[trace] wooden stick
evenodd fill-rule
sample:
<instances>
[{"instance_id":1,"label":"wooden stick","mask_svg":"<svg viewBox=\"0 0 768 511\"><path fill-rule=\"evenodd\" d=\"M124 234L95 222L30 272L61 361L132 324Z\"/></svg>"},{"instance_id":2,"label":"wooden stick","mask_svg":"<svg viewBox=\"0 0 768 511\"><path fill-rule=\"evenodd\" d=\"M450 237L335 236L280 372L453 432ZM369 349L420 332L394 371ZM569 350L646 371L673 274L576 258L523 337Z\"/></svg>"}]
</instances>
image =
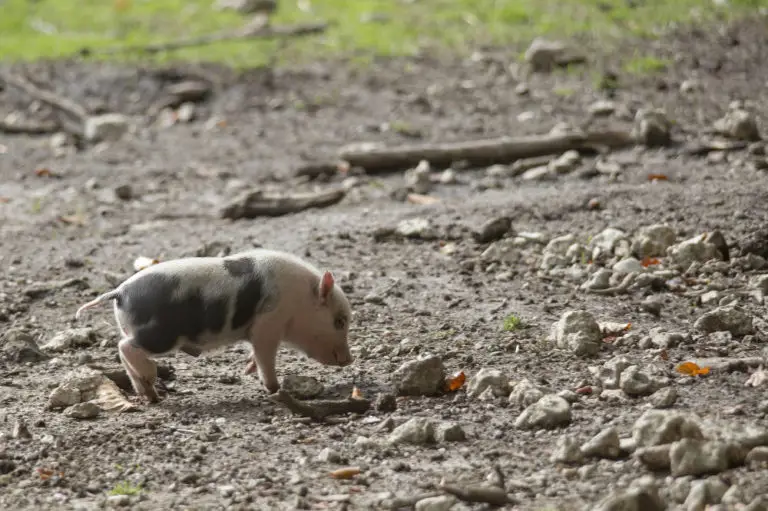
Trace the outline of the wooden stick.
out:
<instances>
[{"instance_id":1,"label":"wooden stick","mask_svg":"<svg viewBox=\"0 0 768 511\"><path fill-rule=\"evenodd\" d=\"M311 402L304 402L296 399L286 391L281 389L268 397L274 402L282 405L290 411L298 415L311 418L316 421L321 421L331 415L339 415L349 413L356 413L361 414L365 412L371 407L371 400L350 398L343 400L315 400Z\"/></svg>"},{"instance_id":2,"label":"wooden stick","mask_svg":"<svg viewBox=\"0 0 768 511\"><path fill-rule=\"evenodd\" d=\"M93 49L87 48L81 49L79 53L83 56L100 55L109 55L134 52L150 53L156 53L212 44L220 42L260 39L297 37L323 33L327 28L329 24L322 22L280 26L259 25L255 27L247 26L242 29L234 31L225 31L173 41L144 45L110 47L101 49Z\"/></svg>"},{"instance_id":3,"label":"wooden stick","mask_svg":"<svg viewBox=\"0 0 768 511\"><path fill-rule=\"evenodd\" d=\"M364 167L369 173L406 169L426 160L435 166L446 166L457 161L464 161L473 166L491 165L497 163L510 163L520 159L561 153L570 150L592 150L596 147L602 146L610 149L626 147L635 144L635 140L629 132L613 130L582 133L552 134L518 137L506 137L449 143L408 145L389 147L362 148L358 145L342 147L338 156L352 166Z\"/></svg>"},{"instance_id":4,"label":"wooden stick","mask_svg":"<svg viewBox=\"0 0 768 511\"><path fill-rule=\"evenodd\" d=\"M235 220L243 218L250 219L263 216L274 217L294 213L313 208L329 207L341 201L346 196L346 190L339 188L315 192L310 192L280 195L272 195L259 190L253 190L244 193L223 207L220 212L220 217Z\"/></svg>"},{"instance_id":5,"label":"wooden stick","mask_svg":"<svg viewBox=\"0 0 768 511\"><path fill-rule=\"evenodd\" d=\"M10 123L0 120L0 132L8 134L17 134L38 135L54 133L59 130L59 125L54 122L30 122Z\"/></svg>"},{"instance_id":6,"label":"wooden stick","mask_svg":"<svg viewBox=\"0 0 768 511\"><path fill-rule=\"evenodd\" d=\"M314 179L321 175L326 174L333 175L339 172L339 162L333 161L326 161L321 160L317 161L307 162L296 168L294 175L298 177L308 177Z\"/></svg>"},{"instance_id":7,"label":"wooden stick","mask_svg":"<svg viewBox=\"0 0 768 511\"><path fill-rule=\"evenodd\" d=\"M52 107L68 114L76 118L80 123L84 123L89 116L87 110L82 106L66 98L64 98L52 92L41 89L25 78L18 75L8 73L0 72L0 80L23 91L32 98L47 104Z\"/></svg>"},{"instance_id":8,"label":"wooden stick","mask_svg":"<svg viewBox=\"0 0 768 511\"><path fill-rule=\"evenodd\" d=\"M466 502L473 502L486 503L495 506L502 506L508 504L513 504L517 502L508 496L505 490L499 487L485 486L460 486L441 483L438 487L445 492L455 496L459 499Z\"/></svg>"}]
</instances>

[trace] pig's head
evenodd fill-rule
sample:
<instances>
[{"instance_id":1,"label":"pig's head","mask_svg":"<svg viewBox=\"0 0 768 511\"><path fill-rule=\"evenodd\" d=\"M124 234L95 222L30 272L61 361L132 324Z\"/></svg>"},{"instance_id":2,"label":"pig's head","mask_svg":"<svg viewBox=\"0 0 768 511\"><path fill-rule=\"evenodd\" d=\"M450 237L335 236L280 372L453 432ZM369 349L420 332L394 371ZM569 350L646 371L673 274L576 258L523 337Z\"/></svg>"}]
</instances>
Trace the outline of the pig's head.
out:
<instances>
[{"instance_id":1,"label":"pig's head","mask_svg":"<svg viewBox=\"0 0 768 511\"><path fill-rule=\"evenodd\" d=\"M335 283L333 275L326 271L319 280L313 281L309 291L310 299L310 305L306 309L298 310L289 327L287 334L288 341L313 359L325 365L340 366L346 366L352 363L353 359L348 343L348 334L351 317L351 310L350 305L343 291Z\"/></svg>"}]
</instances>

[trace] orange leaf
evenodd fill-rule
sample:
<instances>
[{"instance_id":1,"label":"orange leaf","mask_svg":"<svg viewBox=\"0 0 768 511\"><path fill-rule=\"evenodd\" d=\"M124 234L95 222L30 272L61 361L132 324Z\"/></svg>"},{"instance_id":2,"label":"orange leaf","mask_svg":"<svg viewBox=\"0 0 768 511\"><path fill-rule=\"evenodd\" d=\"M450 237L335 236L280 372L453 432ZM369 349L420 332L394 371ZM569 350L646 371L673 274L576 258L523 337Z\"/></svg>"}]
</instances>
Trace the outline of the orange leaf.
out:
<instances>
[{"instance_id":1,"label":"orange leaf","mask_svg":"<svg viewBox=\"0 0 768 511\"><path fill-rule=\"evenodd\" d=\"M450 378L445 381L445 387L448 392L454 392L461 388L464 384L466 380L466 376L463 371L459 371Z\"/></svg>"},{"instance_id":2,"label":"orange leaf","mask_svg":"<svg viewBox=\"0 0 768 511\"><path fill-rule=\"evenodd\" d=\"M10 198L6 197L0 196L0 203L8 203L12 200Z\"/></svg>"},{"instance_id":3,"label":"orange leaf","mask_svg":"<svg viewBox=\"0 0 768 511\"><path fill-rule=\"evenodd\" d=\"M343 467L345 468L338 469L330 473L331 477L335 479L350 479L357 475L361 472L359 467Z\"/></svg>"},{"instance_id":4,"label":"orange leaf","mask_svg":"<svg viewBox=\"0 0 768 511\"><path fill-rule=\"evenodd\" d=\"M352 393L351 396L354 399L363 399L362 393L360 391L357 387L353 387Z\"/></svg>"},{"instance_id":5,"label":"orange leaf","mask_svg":"<svg viewBox=\"0 0 768 511\"><path fill-rule=\"evenodd\" d=\"M641 265L646 268L652 265L657 265L661 263L661 260L657 258L653 258L648 256L645 256L641 262Z\"/></svg>"},{"instance_id":6,"label":"orange leaf","mask_svg":"<svg viewBox=\"0 0 768 511\"><path fill-rule=\"evenodd\" d=\"M710 368L708 367L701 368L696 364L692 362L685 362L680 364L676 368L679 373L690 376L705 375L710 372Z\"/></svg>"},{"instance_id":7,"label":"orange leaf","mask_svg":"<svg viewBox=\"0 0 768 511\"><path fill-rule=\"evenodd\" d=\"M43 168L39 168L35 170L35 175L39 177L54 177L54 173L49 169L44 167Z\"/></svg>"},{"instance_id":8,"label":"orange leaf","mask_svg":"<svg viewBox=\"0 0 768 511\"><path fill-rule=\"evenodd\" d=\"M668 181L668 177L664 174L660 174L652 173L648 175L648 180L651 181Z\"/></svg>"}]
</instances>

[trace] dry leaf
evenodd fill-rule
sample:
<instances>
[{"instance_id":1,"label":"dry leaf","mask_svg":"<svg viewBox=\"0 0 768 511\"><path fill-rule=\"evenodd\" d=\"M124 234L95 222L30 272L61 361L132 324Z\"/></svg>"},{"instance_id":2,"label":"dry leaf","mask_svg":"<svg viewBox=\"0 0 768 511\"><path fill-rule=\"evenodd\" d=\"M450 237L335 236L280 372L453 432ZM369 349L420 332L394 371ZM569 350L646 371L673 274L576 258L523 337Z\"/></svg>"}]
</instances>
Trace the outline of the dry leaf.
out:
<instances>
[{"instance_id":1,"label":"dry leaf","mask_svg":"<svg viewBox=\"0 0 768 511\"><path fill-rule=\"evenodd\" d=\"M651 181L669 181L668 176L664 175L666 174L662 174L650 173L652 174L648 174L648 180Z\"/></svg>"},{"instance_id":2,"label":"dry leaf","mask_svg":"<svg viewBox=\"0 0 768 511\"><path fill-rule=\"evenodd\" d=\"M666 360L665 361L669 359L669 357L668 353L666 349L662 349L659 354L659 356L662 360Z\"/></svg>"},{"instance_id":3,"label":"dry leaf","mask_svg":"<svg viewBox=\"0 0 768 511\"><path fill-rule=\"evenodd\" d=\"M137 272L159 263L159 260L141 256L134 260L133 265L134 270Z\"/></svg>"},{"instance_id":4,"label":"dry leaf","mask_svg":"<svg viewBox=\"0 0 768 511\"><path fill-rule=\"evenodd\" d=\"M105 378L96 390L96 404L103 410L107 412L115 412L120 413L136 411L138 408L126 398L118 386L110 378Z\"/></svg>"},{"instance_id":5,"label":"dry leaf","mask_svg":"<svg viewBox=\"0 0 768 511\"><path fill-rule=\"evenodd\" d=\"M661 260L657 258L651 258L653 257L645 256L641 262L641 265L646 268L653 265L657 265L661 263Z\"/></svg>"},{"instance_id":6,"label":"dry leaf","mask_svg":"<svg viewBox=\"0 0 768 511\"><path fill-rule=\"evenodd\" d=\"M350 479L357 475L359 475L361 471L359 467L344 467L331 472L330 474L332 478L337 479Z\"/></svg>"},{"instance_id":7,"label":"dry leaf","mask_svg":"<svg viewBox=\"0 0 768 511\"><path fill-rule=\"evenodd\" d=\"M351 165L346 161L341 161L337 163L337 168L338 172L344 175L345 175L350 171L351 167Z\"/></svg>"},{"instance_id":8,"label":"dry leaf","mask_svg":"<svg viewBox=\"0 0 768 511\"><path fill-rule=\"evenodd\" d=\"M678 365L676 369L679 373L690 376L707 375L710 371L710 367L705 367L701 368L696 364L692 362L685 362Z\"/></svg>"},{"instance_id":9,"label":"dry leaf","mask_svg":"<svg viewBox=\"0 0 768 511\"><path fill-rule=\"evenodd\" d=\"M52 171L50 169L46 168L39 168L35 170L35 175L39 177L53 177L54 175Z\"/></svg>"},{"instance_id":10,"label":"dry leaf","mask_svg":"<svg viewBox=\"0 0 768 511\"><path fill-rule=\"evenodd\" d=\"M464 384L466 380L466 374L462 371L457 371L451 378L447 379L445 383L445 387L448 392L454 392L461 388Z\"/></svg>"},{"instance_id":11,"label":"dry leaf","mask_svg":"<svg viewBox=\"0 0 768 511\"><path fill-rule=\"evenodd\" d=\"M8 203L12 200L10 198L2 196L0 196L0 203Z\"/></svg>"},{"instance_id":12,"label":"dry leaf","mask_svg":"<svg viewBox=\"0 0 768 511\"><path fill-rule=\"evenodd\" d=\"M59 215L58 218L61 222L71 225L85 226L86 222L85 218L82 215L74 214L72 215Z\"/></svg>"},{"instance_id":13,"label":"dry leaf","mask_svg":"<svg viewBox=\"0 0 768 511\"><path fill-rule=\"evenodd\" d=\"M407 201L414 204L421 205L427 205L434 204L440 202L440 199L438 198L426 195L413 193L409 193L407 196Z\"/></svg>"},{"instance_id":14,"label":"dry leaf","mask_svg":"<svg viewBox=\"0 0 768 511\"><path fill-rule=\"evenodd\" d=\"M363 399L362 393L360 391L357 387L353 387L352 393L351 396L354 399Z\"/></svg>"},{"instance_id":15,"label":"dry leaf","mask_svg":"<svg viewBox=\"0 0 768 511\"><path fill-rule=\"evenodd\" d=\"M584 387L577 388L575 391L577 394L584 395L588 395L593 393L593 388L590 386L582 386Z\"/></svg>"}]
</instances>

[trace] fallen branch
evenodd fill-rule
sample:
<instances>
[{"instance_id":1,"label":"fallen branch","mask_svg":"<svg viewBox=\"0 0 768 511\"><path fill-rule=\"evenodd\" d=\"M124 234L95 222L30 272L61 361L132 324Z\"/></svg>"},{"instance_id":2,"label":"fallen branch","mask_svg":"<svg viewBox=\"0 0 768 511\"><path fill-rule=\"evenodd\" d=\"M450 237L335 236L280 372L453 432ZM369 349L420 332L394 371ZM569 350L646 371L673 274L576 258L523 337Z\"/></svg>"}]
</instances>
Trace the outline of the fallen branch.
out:
<instances>
[{"instance_id":1,"label":"fallen branch","mask_svg":"<svg viewBox=\"0 0 768 511\"><path fill-rule=\"evenodd\" d=\"M341 201L346 196L346 190L339 188L320 191L281 195L272 195L259 190L254 190L246 192L221 208L220 217L235 220L243 218L250 219L264 216L273 217L300 212L307 209L329 207Z\"/></svg>"},{"instance_id":2,"label":"fallen branch","mask_svg":"<svg viewBox=\"0 0 768 511\"><path fill-rule=\"evenodd\" d=\"M354 167L363 167L369 172L407 169L426 159L432 166L447 166L454 162L465 161L471 166L511 163L520 159L556 154L571 150L594 150L596 146L612 149L626 147L635 144L635 140L629 132L613 130L577 133L536 135L521 137L507 137L450 143L407 145L392 147L362 147L358 145L342 147L338 157Z\"/></svg>"},{"instance_id":3,"label":"fallen branch","mask_svg":"<svg viewBox=\"0 0 768 511\"><path fill-rule=\"evenodd\" d=\"M321 33L327 29L328 24L322 22L280 26L271 26L257 20L261 23L251 24L241 29L233 31L223 31L195 37L162 43L158 43L146 45L120 46L97 49L84 48L79 51L81 56L102 55L110 55L133 52L156 53L207 45L221 42L260 39L297 37Z\"/></svg>"},{"instance_id":4,"label":"fallen branch","mask_svg":"<svg viewBox=\"0 0 768 511\"><path fill-rule=\"evenodd\" d=\"M0 121L0 132L8 134L15 134L38 135L54 133L59 130L59 125L54 122L31 122L9 123L5 121Z\"/></svg>"},{"instance_id":5,"label":"fallen branch","mask_svg":"<svg viewBox=\"0 0 768 511\"><path fill-rule=\"evenodd\" d=\"M23 91L30 97L46 104L56 109L72 116L83 125L89 116L86 109L82 106L66 98L60 96L52 92L41 89L25 78L18 75L0 72L0 80Z\"/></svg>"},{"instance_id":6,"label":"fallen branch","mask_svg":"<svg viewBox=\"0 0 768 511\"><path fill-rule=\"evenodd\" d=\"M339 173L340 163L335 161L311 161L303 164L297 168L294 174L297 177L308 177L313 179L325 174L332 175Z\"/></svg>"},{"instance_id":7,"label":"fallen branch","mask_svg":"<svg viewBox=\"0 0 768 511\"><path fill-rule=\"evenodd\" d=\"M465 486L451 485L442 483L438 485L441 490L454 496L463 501L468 502L486 503L495 506L503 506L507 504L515 504L516 500L510 497L504 489L498 487L484 486Z\"/></svg>"},{"instance_id":8,"label":"fallen branch","mask_svg":"<svg viewBox=\"0 0 768 511\"><path fill-rule=\"evenodd\" d=\"M282 405L287 409L295 414L310 418L316 421L321 421L327 417L333 415L339 415L349 413L356 413L361 414L365 412L371 407L371 400L350 398L343 400L314 400L310 402L299 401L287 392L281 389L268 397L274 402Z\"/></svg>"},{"instance_id":9,"label":"fallen branch","mask_svg":"<svg viewBox=\"0 0 768 511\"><path fill-rule=\"evenodd\" d=\"M423 493L414 495L410 497L396 497L383 501L381 507L385 509L389 509L393 511L398 511L402 509L408 509L412 508L420 501L429 498L438 497L444 494L437 492L430 492L428 493Z\"/></svg>"},{"instance_id":10,"label":"fallen branch","mask_svg":"<svg viewBox=\"0 0 768 511\"><path fill-rule=\"evenodd\" d=\"M638 274L634 273L628 273L624 278L618 285L611 287L600 289L586 289L587 293L596 294L606 296L611 296L619 294L627 293L631 285L635 280Z\"/></svg>"}]
</instances>

